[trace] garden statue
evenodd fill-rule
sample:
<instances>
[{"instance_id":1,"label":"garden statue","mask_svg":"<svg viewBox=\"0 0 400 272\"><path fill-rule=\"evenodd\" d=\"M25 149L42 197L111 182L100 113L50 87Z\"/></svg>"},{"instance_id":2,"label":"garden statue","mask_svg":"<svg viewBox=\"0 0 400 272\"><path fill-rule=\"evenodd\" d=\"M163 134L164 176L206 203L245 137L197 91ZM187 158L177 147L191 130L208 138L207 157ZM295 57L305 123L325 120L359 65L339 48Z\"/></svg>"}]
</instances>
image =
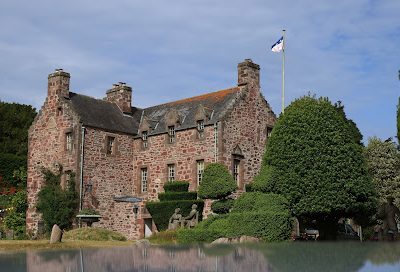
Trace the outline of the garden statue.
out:
<instances>
[{"instance_id":1,"label":"garden statue","mask_svg":"<svg viewBox=\"0 0 400 272\"><path fill-rule=\"evenodd\" d=\"M198 216L199 214L197 210L197 206L198 205L194 204L192 205L192 209L188 216L184 217L184 226L190 228L195 227L198 223Z\"/></svg>"},{"instance_id":2,"label":"garden statue","mask_svg":"<svg viewBox=\"0 0 400 272\"><path fill-rule=\"evenodd\" d=\"M169 220L168 230L174 230L182 226L183 221L182 220L182 215L180 213L180 208L176 208L174 213Z\"/></svg>"},{"instance_id":3,"label":"garden statue","mask_svg":"<svg viewBox=\"0 0 400 272\"><path fill-rule=\"evenodd\" d=\"M396 220L396 214L399 218L400 216L400 210L393 203L393 197L388 197L387 199L387 203L382 205L379 210L378 214L382 217L383 221L382 229L383 231L384 236L386 236L391 240L395 240L397 235L398 231Z\"/></svg>"}]
</instances>

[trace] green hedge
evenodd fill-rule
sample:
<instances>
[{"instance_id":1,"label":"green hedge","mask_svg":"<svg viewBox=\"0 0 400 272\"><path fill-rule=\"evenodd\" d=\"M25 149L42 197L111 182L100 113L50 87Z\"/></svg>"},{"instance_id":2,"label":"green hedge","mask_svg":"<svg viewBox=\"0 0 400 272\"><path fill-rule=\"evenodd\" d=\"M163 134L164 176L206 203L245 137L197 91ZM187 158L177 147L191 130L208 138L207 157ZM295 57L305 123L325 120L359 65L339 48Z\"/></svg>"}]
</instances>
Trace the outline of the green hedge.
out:
<instances>
[{"instance_id":1,"label":"green hedge","mask_svg":"<svg viewBox=\"0 0 400 272\"><path fill-rule=\"evenodd\" d=\"M17 185L14 182L13 174L14 170L20 169L20 167L22 167L26 168L27 164L27 161L25 156L19 156L12 154L8 154L0 153L0 177L2 177L2 182L11 185Z\"/></svg>"},{"instance_id":2,"label":"green hedge","mask_svg":"<svg viewBox=\"0 0 400 272\"><path fill-rule=\"evenodd\" d=\"M281 195L271 193L267 194L259 192L248 192L250 193L245 193L235 201L233 206L232 213L237 213L255 211L265 211L267 210L273 212L280 212L288 210L289 205L287 200Z\"/></svg>"},{"instance_id":3,"label":"green hedge","mask_svg":"<svg viewBox=\"0 0 400 272\"><path fill-rule=\"evenodd\" d=\"M184 200L196 200L197 198L197 192L166 192L164 193L159 193L158 196L159 200L162 201Z\"/></svg>"},{"instance_id":4,"label":"green hedge","mask_svg":"<svg viewBox=\"0 0 400 272\"><path fill-rule=\"evenodd\" d=\"M232 208L234 204L234 200L232 199L224 199L220 200L213 202L211 206L211 210L215 213L220 214L224 214L229 213L230 209Z\"/></svg>"},{"instance_id":5,"label":"green hedge","mask_svg":"<svg viewBox=\"0 0 400 272\"><path fill-rule=\"evenodd\" d=\"M163 187L165 192L187 192L189 187L189 182L181 181L172 181L174 182L169 182L165 183Z\"/></svg>"},{"instance_id":6,"label":"green hedge","mask_svg":"<svg viewBox=\"0 0 400 272\"><path fill-rule=\"evenodd\" d=\"M219 232L217 231L210 230L201 228L196 228L192 229L179 229L177 232L177 239L179 243L202 243L211 242L221 237Z\"/></svg>"},{"instance_id":7,"label":"green hedge","mask_svg":"<svg viewBox=\"0 0 400 272\"><path fill-rule=\"evenodd\" d=\"M256 211L257 212L231 213L228 218L232 230L231 234L234 236L240 236L245 235L250 236L257 237L269 242L274 241L280 241L287 240L290 236L292 228L292 221L289 213L283 212Z\"/></svg>"},{"instance_id":8,"label":"green hedge","mask_svg":"<svg viewBox=\"0 0 400 272\"><path fill-rule=\"evenodd\" d=\"M199 213L199 221L203 220L202 219L202 214L204 206L204 200L178 200L174 201L152 202L146 202L146 207L151 215L159 231L167 230L168 226L169 219L174 212L176 208L180 208L180 212L184 218L186 216L190 213L192 204L197 204L197 210Z\"/></svg>"},{"instance_id":9,"label":"green hedge","mask_svg":"<svg viewBox=\"0 0 400 272\"><path fill-rule=\"evenodd\" d=\"M220 163L211 163L205 167L202 181L199 187L198 192L199 197L203 199L220 199L229 196L232 192L236 190L237 185L232 176L226 167L226 166Z\"/></svg>"}]
</instances>

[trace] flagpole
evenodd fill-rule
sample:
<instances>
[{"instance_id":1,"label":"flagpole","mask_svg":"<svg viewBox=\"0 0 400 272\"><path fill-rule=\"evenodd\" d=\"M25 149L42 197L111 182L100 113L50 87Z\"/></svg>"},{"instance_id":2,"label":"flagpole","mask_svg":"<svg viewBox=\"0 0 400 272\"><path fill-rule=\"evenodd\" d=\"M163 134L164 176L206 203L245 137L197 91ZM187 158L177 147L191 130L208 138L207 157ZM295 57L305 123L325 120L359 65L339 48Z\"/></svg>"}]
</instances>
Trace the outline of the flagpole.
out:
<instances>
[{"instance_id":1,"label":"flagpole","mask_svg":"<svg viewBox=\"0 0 400 272\"><path fill-rule=\"evenodd\" d=\"M285 47L285 30L282 30L283 43L282 58L282 113L284 113L284 108L285 108L284 104L285 86Z\"/></svg>"}]
</instances>

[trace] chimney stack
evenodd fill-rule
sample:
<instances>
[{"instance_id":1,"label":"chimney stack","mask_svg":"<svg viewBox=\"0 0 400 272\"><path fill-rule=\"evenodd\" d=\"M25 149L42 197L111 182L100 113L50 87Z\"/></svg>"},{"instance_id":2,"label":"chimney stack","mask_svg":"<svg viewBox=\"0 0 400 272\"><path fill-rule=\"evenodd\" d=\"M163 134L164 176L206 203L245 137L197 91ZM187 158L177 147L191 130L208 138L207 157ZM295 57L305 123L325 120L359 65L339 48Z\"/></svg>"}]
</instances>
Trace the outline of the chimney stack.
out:
<instances>
[{"instance_id":1,"label":"chimney stack","mask_svg":"<svg viewBox=\"0 0 400 272\"><path fill-rule=\"evenodd\" d=\"M128 113L128 114L132 112L131 106L132 100L132 88L126 85L127 84L123 82L119 82L115 84L113 84L112 88L107 91L105 100L117 104L123 113Z\"/></svg>"},{"instance_id":2,"label":"chimney stack","mask_svg":"<svg viewBox=\"0 0 400 272\"><path fill-rule=\"evenodd\" d=\"M48 75L48 96L50 100L54 97L63 97L68 98L69 96L70 74L68 72L64 72L63 69L55 69L55 72L52 73Z\"/></svg>"},{"instance_id":3,"label":"chimney stack","mask_svg":"<svg viewBox=\"0 0 400 272\"><path fill-rule=\"evenodd\" d=\"M238 64L238 86L240 86L253 83L255 86L259 87L260 85L260 80L259 76L260 72L260 66L257 64L253 63L251 59L245 59L244 61Z\"/></svg>"}]
</instances>

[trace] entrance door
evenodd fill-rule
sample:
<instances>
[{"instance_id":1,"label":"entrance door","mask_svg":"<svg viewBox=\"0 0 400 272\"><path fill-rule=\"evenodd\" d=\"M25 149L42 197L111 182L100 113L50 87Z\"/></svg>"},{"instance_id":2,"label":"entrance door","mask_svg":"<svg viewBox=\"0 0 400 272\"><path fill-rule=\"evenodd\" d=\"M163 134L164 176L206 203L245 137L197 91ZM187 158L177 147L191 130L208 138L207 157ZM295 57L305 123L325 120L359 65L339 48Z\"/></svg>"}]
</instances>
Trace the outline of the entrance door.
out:
<instances>
[{"instance_id":1,"label":"entrance door","mask_svg":"<svg viewBox=\"0 0 400 272\"><path fill-rule=\"evenodd\" d=\"M144 225L145 229L144 230L144 234L145 238L150 237L152 234L152 220L151 218L149 219L144 219Z\"/></svg>"}]
</instances>

